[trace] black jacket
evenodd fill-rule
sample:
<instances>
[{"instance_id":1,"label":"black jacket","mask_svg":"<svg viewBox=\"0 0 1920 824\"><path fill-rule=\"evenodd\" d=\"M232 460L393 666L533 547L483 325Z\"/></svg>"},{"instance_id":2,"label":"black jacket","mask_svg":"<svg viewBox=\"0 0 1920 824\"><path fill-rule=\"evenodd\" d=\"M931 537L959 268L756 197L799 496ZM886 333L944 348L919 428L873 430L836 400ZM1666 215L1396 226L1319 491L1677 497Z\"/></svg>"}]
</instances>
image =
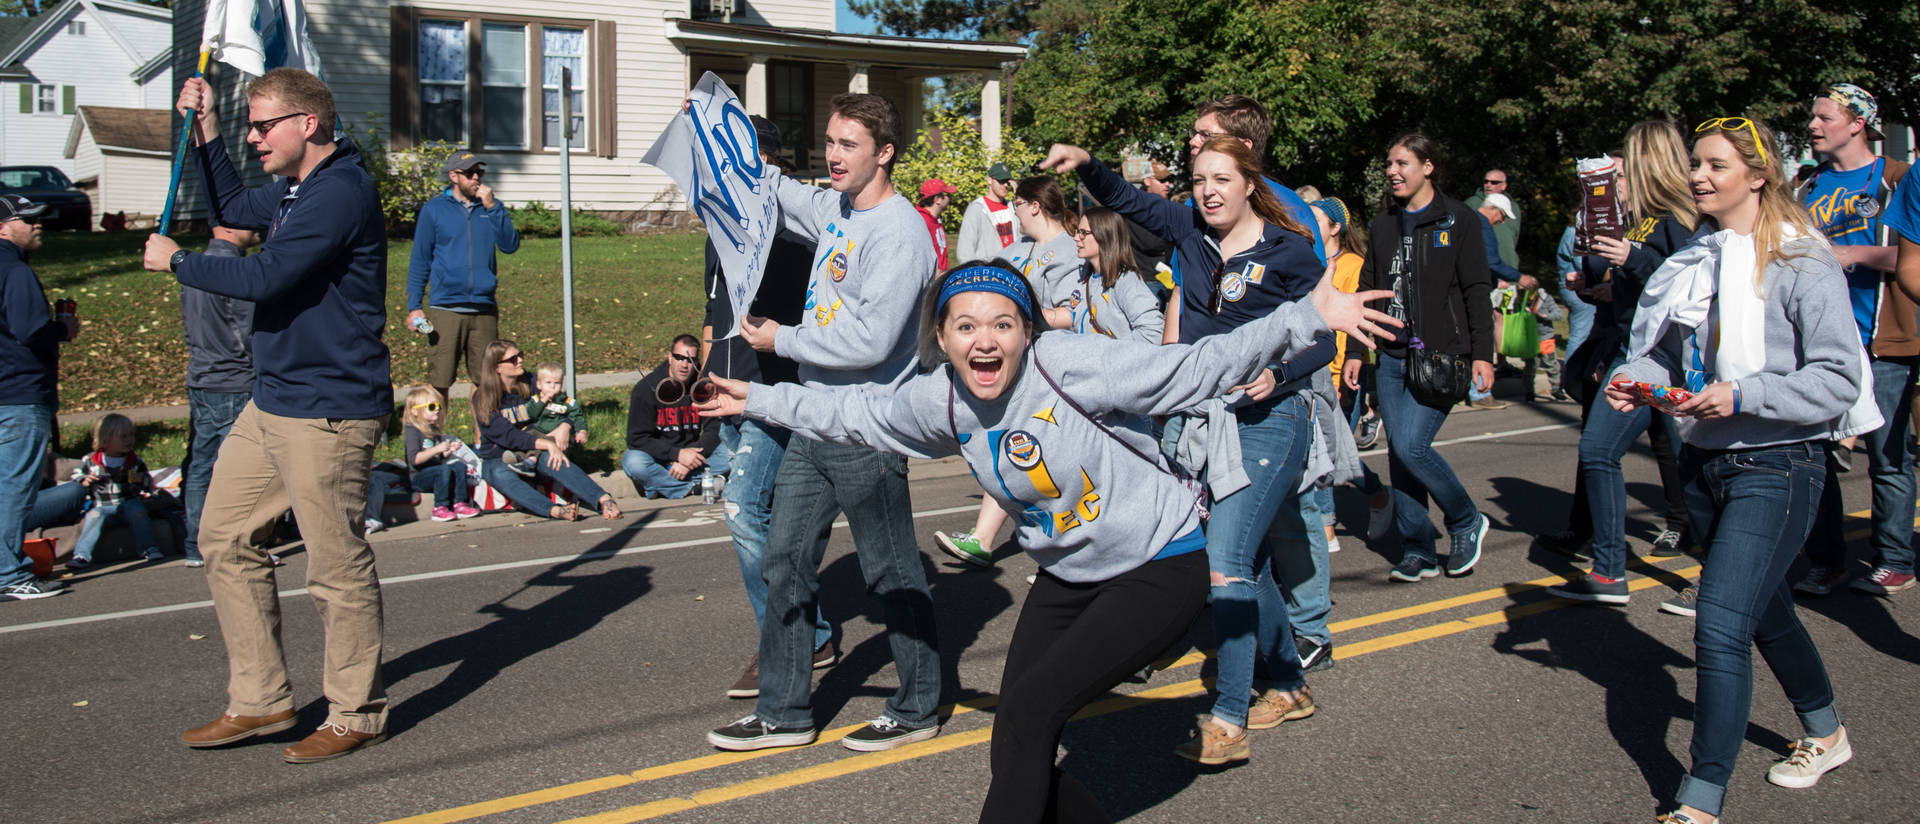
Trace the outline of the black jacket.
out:
<instances>
[{"instance_id":1,"label":"black jacket","mask_svg":"<svg viewBox=\"0 0 1920 824\"><path fill-rule=\"evenodd\" d=\"M40 282L26 260L26 253L8 241L0 240L0 403L43 405L53 409L58 407L56 386L58 373L59 346L66 338L66 327L54 319Z\"/></svg>"},{"instance_id":2,"label":"black jacket","mask_svg":"<svg viewBox=\"0 0 1920 824\"><path fill-rule=\"evenodd\" d=\"M254 376L251 348L254 308L251 302L215 294L183 285L180 299L185 339L189 354L186 385L190 389L229 393L251 392ZM244 257L244 251L230 242L216 238L208 243L206 254L217 257Z\"/></svg>"},{"instance_id":3,"label":"black jacket","mask_svg":"<svg viewBox=\"0 0 1920 824\"><path fill-rule=\"evenodd\" d=\"M1632 247L1624 264L1615 267L1598 254L1582 256L1583 287L1610 283L1610 301L1596 301L1594 329L1596 333L1611 332L1605 339L1612 349L1596 353L1597 366L1610 365L1627 343L1640 296L1650 276L1675 252L1691 243L1695 237L1706 233L1704 228L1690 230L1669 214L1655 218L1644 218L1626 231L1625 238Z\"/></svg>"},{"instance_id":4,"label":"black jacket","mask_svg":"<svg viewBox=\"0 0 1920 824\"><path fill-rule=\"evenodd\" d=\"M1480 216L1461 202L1436 191L1433 201L1411 219L1415 304L1411 305L1408 332L1429 349L1452 355L1469 355L1473 361L1491 361L1495 342L1490 299L1491 286ZM1401 206L1397 203L1371 221L1368 254L1359 275L1358 290L1392 289L1386 272L1400 242ZM1348 360L1359 360L1363 348L1349 347ZM1385 311L1387 306L1377 303L1373 308Z\"/></svg>"},{"instance_id":5,"label":"black jacket","mask_svg":"<svg viewBox=\"0 0 1920 824\"><path fill-rule=\"evenodd\" d=\"M664 363L641 379L631 392L626 439L627 448L647 454L663 465L673 462L682 448L696 448L709 458L719 443L718 419L703 418L695 411L690 394L681 394L677 402L665 405L659 404L657 394L659 385L667 379L668 365Z\"/></svg>"}]
</instances>

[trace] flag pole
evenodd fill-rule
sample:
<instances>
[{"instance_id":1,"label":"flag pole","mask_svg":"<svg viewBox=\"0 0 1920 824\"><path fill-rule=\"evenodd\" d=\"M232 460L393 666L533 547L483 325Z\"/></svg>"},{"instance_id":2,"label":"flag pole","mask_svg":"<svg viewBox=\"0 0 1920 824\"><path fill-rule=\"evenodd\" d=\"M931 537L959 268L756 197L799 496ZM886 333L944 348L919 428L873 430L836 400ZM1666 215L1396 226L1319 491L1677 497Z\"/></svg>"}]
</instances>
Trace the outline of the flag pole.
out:
<instances>
[{"instance_id":1,"label":"flag pole","mask_svg":"<svg viewBox=\"0 0 1920 824\"><path fill-rule=\"evenodd\" d=\"M169 234L178 188L180 184L186 153L197 112L193 109L187 109L184 120L175 149L168 190L157 233L163 237ZM203 77L209 58L209 50L204 44L200 51L196 70L193 77Z\"/></svg>"}]
</instances>

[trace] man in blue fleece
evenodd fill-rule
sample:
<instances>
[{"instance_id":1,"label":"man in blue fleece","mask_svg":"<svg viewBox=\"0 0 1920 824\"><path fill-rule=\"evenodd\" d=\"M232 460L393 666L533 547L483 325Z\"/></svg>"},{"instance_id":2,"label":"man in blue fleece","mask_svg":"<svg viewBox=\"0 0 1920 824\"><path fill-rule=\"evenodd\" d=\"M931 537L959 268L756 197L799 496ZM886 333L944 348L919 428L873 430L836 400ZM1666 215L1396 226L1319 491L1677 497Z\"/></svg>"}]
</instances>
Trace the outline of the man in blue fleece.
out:
<instances>
[{"instance_id":1,"label":"man in blue fleece","mask_svg":"<svg viewBox=\"0 0 1920 824\"><path fill-rule=\"evenodd\" d=\"M424 203L418 215L407 280L408 309L407 326L413 330L423 318L431 323L428 382L446 399L463 355L470 373L483 356L487 346L499 337L496 299L497 267L495 251L513 255L521 244L507 208L497 201L491 187L484 183L485 163L471 151L459 151L450 156L443 167L449 185L443 194Z\"/></svg>"},{"instance_id":2,"label":"man in blue fleece","mask_svg":"<svg viewBox=\"0 0 1920 824\"><path fill-rule=\"evenodd\" d=\"M280 67L249 83L246 141L273 181L255 189L245 187L218 131L213 92L202 77L186 80L177 104L184 116L195 117L199 164L218 224L265 232L266 246L250 258L189 253L165 236L149 236L144 261L149 270L174 272L182 285L254 302L255 391L222 444L201 518L200 544L230 666L227 710L220 718L180 736L188 747L216 747L291 728L297 719L282 646L275 567L261 543L291 504L309 557L308 586L326 632L323 691L330 707L325 725L281 754L289 763L307 763L342 756L383 740L388 706L380 674L383 623L381 593L362 520L372 454L393 406L389 352L384 342L387 241L376 190L353 143L334 137L335 105L329 88L305 71Z\"/></svg>"},{"instance_id":3,"label":"man in blue fleece","mask_svg":"<svg viewBox=\"0 0 1920 824\"><path fill-rule=\"evenodd\" d=\"M52 598L66 591L61 581L37 582L22 544L25 522L34 506L42 476L57 400L59 345L76 337L80 326L72 313L51 314L42 286L26 259L41 243L40 221L48 208L17 195L0 195L0 601Z\"/></svg>"}]
</instances>

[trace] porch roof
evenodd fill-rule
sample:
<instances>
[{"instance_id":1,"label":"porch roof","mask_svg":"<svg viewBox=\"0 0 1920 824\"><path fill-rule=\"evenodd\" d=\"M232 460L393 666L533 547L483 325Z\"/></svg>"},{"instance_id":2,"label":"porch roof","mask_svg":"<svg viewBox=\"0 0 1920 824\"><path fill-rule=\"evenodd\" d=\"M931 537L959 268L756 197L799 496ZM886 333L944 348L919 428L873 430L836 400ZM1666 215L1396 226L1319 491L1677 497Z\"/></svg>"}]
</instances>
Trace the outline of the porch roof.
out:
<instances>
[{"instance_id":1,"label":"porch roof","mask_svg":"<svg viewBox=\"0 0 1920 824\"><path fill-rule=\"evenodd\" d=\"M1026 46L1004 42L947 40L864 34L850 34L811 29L785 28L701 20L667 19L668 39L682 46L839 61L850 61L915 68L997 71L1002 63L1026 56Z\"/></svg>"}]
</instances>

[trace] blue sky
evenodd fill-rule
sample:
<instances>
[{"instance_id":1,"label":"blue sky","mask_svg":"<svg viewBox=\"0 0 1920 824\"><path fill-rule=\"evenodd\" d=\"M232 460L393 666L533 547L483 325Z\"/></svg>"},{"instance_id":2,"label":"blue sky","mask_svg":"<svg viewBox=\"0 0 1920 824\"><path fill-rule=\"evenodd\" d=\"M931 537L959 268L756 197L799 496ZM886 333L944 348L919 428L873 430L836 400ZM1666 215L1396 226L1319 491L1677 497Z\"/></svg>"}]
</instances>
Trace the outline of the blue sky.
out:
<instances>
[{"instance_id":1,"label":"blue sky","mask_svg":"<svg viewBox=\"0 0 1920 824\"><path fill-rule=\"evenodd\" d=\"M872 33L876 31L877 27L870 19L856 16L848 9L847 0L836 0L836 10L835 31L849 33Z\"/></svg>"}]
</instances>

